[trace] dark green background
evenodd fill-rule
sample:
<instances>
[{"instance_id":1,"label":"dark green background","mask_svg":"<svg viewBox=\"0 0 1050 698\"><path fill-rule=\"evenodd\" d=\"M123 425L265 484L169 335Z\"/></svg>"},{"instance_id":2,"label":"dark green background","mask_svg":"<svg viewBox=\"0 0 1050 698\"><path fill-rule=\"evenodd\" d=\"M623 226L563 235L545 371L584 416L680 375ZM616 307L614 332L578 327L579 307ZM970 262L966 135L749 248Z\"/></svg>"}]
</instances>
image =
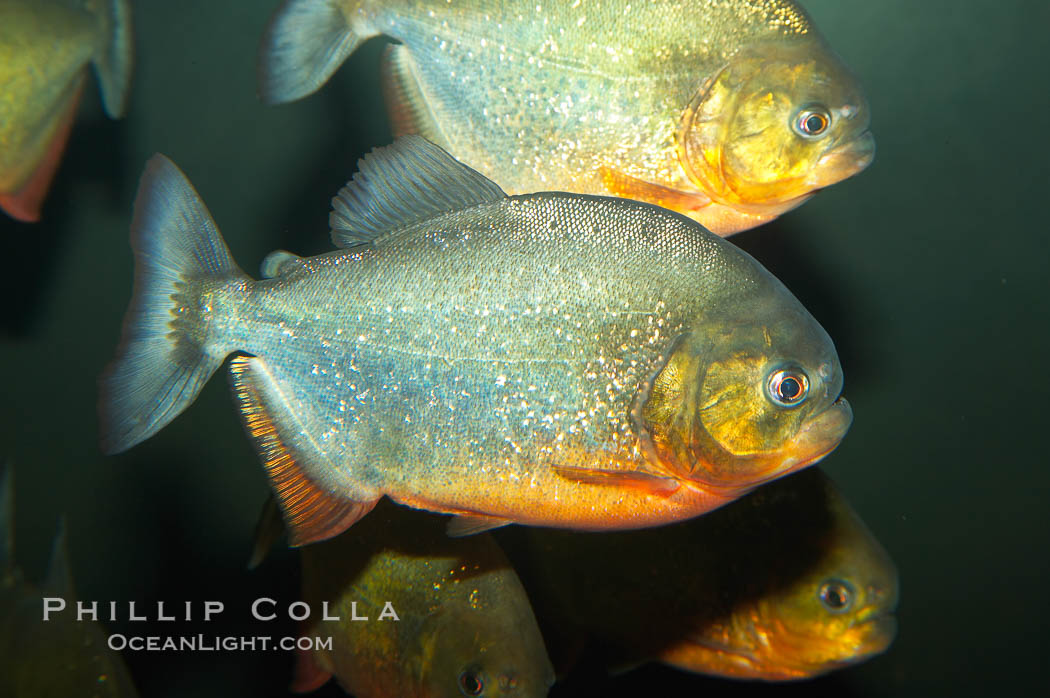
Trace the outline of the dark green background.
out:
<instances>
[{"instance_id":1,"label":"dark green background","mask_svg":"<svg viewBox=\"0 0 1050 698\"><path fill-rule=\"evenodd\" d=\"M810 0L803 4L867 89L878 150L874 166L769 225L734 237L792 289L835 338L846 373L845 393L856 411L853 429L825 466L900 566L902 588L899 638L885 656L810 684L775 686L713 681L654 666L608 682L585 676L553 691L554 696L695 694L977 695L1009 688L1044 691L1050 578L1046 406L1048 395L1048 251L1044 213L1050 181L1048 81L1050 4L1043 2L955 2L947 0ZM266 483L230 402L225 379L217 375L192 408L153 439L119 457L102 457L96 444L95 380L114 349L130 291L132 266L127 234L136 181L149 154L163 151L185 170L206 201L241 266L252 272L274 247L311 255L328 250L328 202L367 150L390 141L376 79L381 42L371 42L316 96L295 104L267 109L255 99L253 57L272 2L140 1L136 18L138 56L129 116L119 123L103 118L96 93L88 90L65 160L38 226L0 219L4 248L0 448L17 466L17 555L31 578L42 578L55 521L66 514L79 596L100 600L219 599L228 606L221 622L178 625L178 633L276 634L293 628L251 623L246 603L263 594L295 599L294 556L289 553L254 575L242 569ZM292 658L278 654L138 654L125 656L143 696L284 696ZM142 633L124 621L111 629Z\"/></svg>"}]
</instances>

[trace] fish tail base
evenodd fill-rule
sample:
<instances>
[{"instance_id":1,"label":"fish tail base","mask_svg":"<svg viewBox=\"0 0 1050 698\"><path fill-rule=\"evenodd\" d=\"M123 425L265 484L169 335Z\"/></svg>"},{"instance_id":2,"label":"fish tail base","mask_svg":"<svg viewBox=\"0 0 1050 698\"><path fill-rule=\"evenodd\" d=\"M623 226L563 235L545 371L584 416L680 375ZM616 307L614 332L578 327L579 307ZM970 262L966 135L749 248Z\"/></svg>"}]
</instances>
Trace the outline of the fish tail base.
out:
<instances>
[{"instance_id":1,"label":"fish tail base","mask_svg":"<svg viewBox=\"0 0 1050 698\"><path fill-rule=\"evenodd\" d=\"M122 339L115 358L100 379L100 416L102 449L109 454L123 451L146 439L179 415L196 397L205 383L232 350L213 329L213 290L249 281L236 264L205 206L185 176L166 158L158 154L151 159L141 179L131 231L131 242L135 258L135 278L132 299L125 318Z\"/></svg>"}]
</instances>

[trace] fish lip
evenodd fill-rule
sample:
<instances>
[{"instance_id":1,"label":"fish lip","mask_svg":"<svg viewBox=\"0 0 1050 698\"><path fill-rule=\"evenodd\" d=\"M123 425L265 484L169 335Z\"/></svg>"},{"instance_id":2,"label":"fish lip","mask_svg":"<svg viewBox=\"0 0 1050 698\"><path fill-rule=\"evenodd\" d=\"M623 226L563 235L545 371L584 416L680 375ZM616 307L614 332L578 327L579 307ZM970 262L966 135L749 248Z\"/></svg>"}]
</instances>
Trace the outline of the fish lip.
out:
<instances>
[{"instance_id":1,"label":"fish lip","mask_svg":"<svg viewBox=\"0 0 1050 698\"><path fill-rule=\"evenodd\" d=\"M807 184L812 187L812 193L842 181L859 173L871 165L874 160L876 149L874 137L870 130L866 129L854 138L830 149L821 156L813 168L811 177L807 179Z\"/></svg>"},{"instance_id":2,"label":"fish lip","mask_svg":"<svg viewBox=\"0 0 1050 698\"><path fill-rule=\"evenodd\" d=\"M858 661L886 651L895 640L898 628L898 622L893 610L884 610L872 609L872 613L864 613L851 625L851 629L859 629L864 634L858 644L856 657Z\"/></svg>"},{"instance_id":3,"label":"fish lip","mask_svg":"<svg viewBox=\"0 0 1050 698\"><path fill-rule=\"evenodd\" d=\"M817 463L833 451L841 442L852 423L853 417L852 409L845 397L839 396L832 404L814 416L805 424L792 441L792 451L807 455L788 458L775 476L779 477Z\"/></svg>"}]
</instances>

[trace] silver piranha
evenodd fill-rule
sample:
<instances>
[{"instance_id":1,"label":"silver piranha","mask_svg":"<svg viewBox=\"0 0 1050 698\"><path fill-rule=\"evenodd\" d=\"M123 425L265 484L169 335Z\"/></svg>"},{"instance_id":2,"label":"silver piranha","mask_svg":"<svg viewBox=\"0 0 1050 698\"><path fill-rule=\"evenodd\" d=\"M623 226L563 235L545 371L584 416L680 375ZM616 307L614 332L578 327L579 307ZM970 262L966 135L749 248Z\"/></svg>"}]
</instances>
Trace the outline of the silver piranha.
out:
<instances>
[{"instance_id":1,"label":"silver piranha","mask_svg":"<svg viewBox=\"0 0 1050 698\"><path fill-rule=\"evenodd\" d=\"M645 527L702 514L767 481L818 461L838 444L852 420L849 405L839 397L843 375L830 337L785 288L746 253L676 213L630 200L555 193L507 197L496 185L421 138L409 137L364 159L357 177L336 196L331 220L337 251L308 259L278 251L263 261L263 280L251 280L237 267L205 207L181 172L160 155L149 163L140 186L131 233L136 262L135 289L117 356L101 380L102 439L105 451L120 452L151 436L187 407L228 354L236 397L296 544L333 536L366 514L384 494L408 506L461 515L454 529L463 534L512 522L584 529Z\"/></svg>"},{"instance_id":2,"label":"silver piranha","mask_svg":"<svg viewBox=\"0 0 1050 698\"><path fill-rule=\"evenodd\" d=\"M514 194L550 190L623 196L673 208L722 236L756 226L800 205L817 191L862 171L874 158L874 141L868 129L870 111L858 82L822 38L805 12L792 0L591 0L543 2L528 0L287 0L276 13L262 42L259 63L261 94L270 103L294 100L317 90L364 39L380 34L398 41L384 56L384 86L394 135L422 134Z\"/></svg>"}]
</instances>

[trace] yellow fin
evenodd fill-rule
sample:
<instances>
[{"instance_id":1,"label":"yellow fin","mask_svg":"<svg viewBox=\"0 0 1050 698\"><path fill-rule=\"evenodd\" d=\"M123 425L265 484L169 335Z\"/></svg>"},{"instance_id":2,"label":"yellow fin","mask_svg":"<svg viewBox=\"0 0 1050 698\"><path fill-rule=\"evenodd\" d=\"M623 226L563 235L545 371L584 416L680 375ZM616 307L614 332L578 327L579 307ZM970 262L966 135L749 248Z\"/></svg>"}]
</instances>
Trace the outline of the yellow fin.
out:
<instances>
[{"instance_id":1,"label":"yellow fin","mask_svg":"<svg viewBox=\"0 0 1050 698\"><path fill-rule=\"evenodd\" d=\"M553 468L555 473L566 479L587 484L640 490L646 493L662 497L668 497L675 493L680 487L680 482L673 478L655 475L639 471L605 470L559 466Z\"/></svg>"},{"instance_id":2,"label":"yellow fin","mask_svg":"<svg viewBox=\"0 0 1050 698\"><path fill-rule=\"evenodd\" d=\"M616 196L647 202L682 213L698 210L710 204L712 200L700 192L687 192L644 181L604 166L599 169L603 184L610 193Z\"/></svg>"},{"instance_id":3,"label":"yellow fin","mask_svg":"<svg viewBox=\"0 0 1050 698\"><path fill-rule=\"evenodd\" d=\"M238 356L231 361L230 368L236 398L247 430L261 457L273 491L289 532L290 545L295 547L331 538L342 532L369 512L376 504L378 497L365 501L341 497L321 487L309 478L303 465L319 455L296 445L294 437L282 432L279 421L272 417L275 413L284 417L288 410L287 402L259 359L254 357Z\"/></svg>"}]
</instances>

